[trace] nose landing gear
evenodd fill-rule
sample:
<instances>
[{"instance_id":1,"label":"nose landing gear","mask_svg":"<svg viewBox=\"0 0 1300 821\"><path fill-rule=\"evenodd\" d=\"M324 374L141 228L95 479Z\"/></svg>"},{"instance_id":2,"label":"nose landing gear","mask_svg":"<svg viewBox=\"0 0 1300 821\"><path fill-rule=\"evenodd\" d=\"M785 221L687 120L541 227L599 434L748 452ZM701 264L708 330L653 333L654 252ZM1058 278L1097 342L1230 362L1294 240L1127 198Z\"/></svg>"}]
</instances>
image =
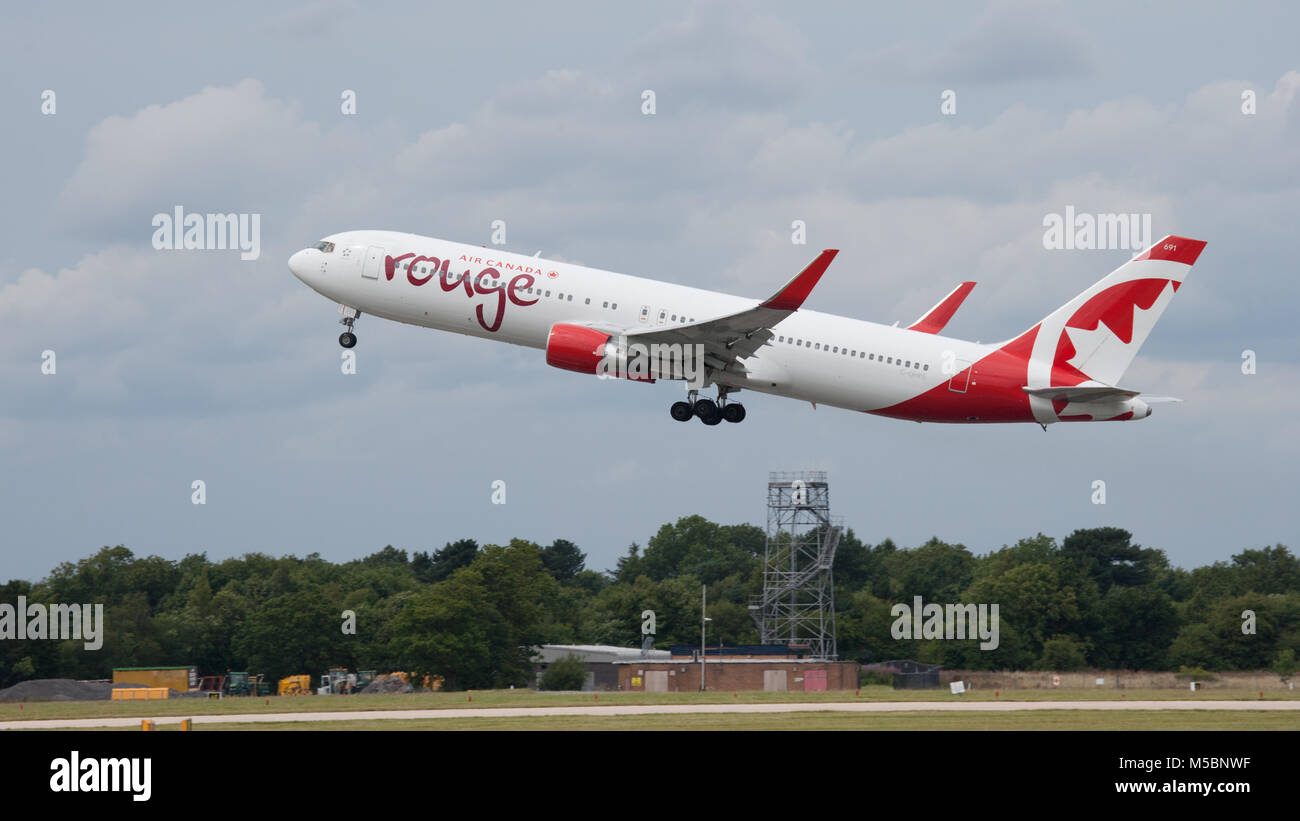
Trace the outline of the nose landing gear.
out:
<instances>
[{"instance_id":1,"label":"nose landing gear","mask_svg":"<svg viewBox=\"0 0 1300 821\"><path fill-rule=\"evenodd\" d=\"M343 317L339 322L347 328L339 337L339 344L346 349L351 349L357 344L357 338L353 330L353 326L356 320L360 315L360 311L356 309L345 306L340 304L339 310Z\"/></svg>"}]
</instances>

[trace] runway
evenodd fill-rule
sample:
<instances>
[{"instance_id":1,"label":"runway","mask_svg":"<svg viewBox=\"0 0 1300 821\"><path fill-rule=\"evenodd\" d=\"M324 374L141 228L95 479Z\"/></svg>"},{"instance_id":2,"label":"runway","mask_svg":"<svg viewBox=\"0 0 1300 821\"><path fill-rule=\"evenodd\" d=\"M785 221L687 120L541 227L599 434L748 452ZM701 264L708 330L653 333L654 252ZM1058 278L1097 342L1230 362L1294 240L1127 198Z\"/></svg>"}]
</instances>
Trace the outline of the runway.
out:
<instances>
[{"instance_id":1,"label":"runway","mask_svg":"<svg viewBox=\"0 0 1300 821\"><path fill-rule=\"evenodd\" d=\"M438 719L459 719L481 717L613 716L761 713L837 712L850 713L959 712L967 713L1057 710L1132 711L1170 710L1225 711L1275 711L1300 710L1300 700L1274 701L1183 700L1172 701L868 702L753 704L721 704L470 708L310 712L259 714L200 715L190 717L194 724L250 724L263 723ZM139 716L17 721L0 722L0 730L25 729L64 729L122 727L139 727L143 720L152 719L156 725L177 724L186 716Z\"/></svg>"}]
</instances>

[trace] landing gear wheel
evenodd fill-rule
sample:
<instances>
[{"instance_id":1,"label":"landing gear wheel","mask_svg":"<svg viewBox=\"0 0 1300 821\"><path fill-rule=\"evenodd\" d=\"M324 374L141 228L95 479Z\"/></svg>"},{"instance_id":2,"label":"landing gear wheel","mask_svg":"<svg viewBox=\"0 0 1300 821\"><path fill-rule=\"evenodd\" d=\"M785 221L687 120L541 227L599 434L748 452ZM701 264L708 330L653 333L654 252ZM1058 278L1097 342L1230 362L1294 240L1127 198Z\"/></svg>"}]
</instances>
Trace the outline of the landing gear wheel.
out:
<instances>
[{"instance_id":1,"label":"landing gear wheel","mask_svg":"<svg viewBox=\"0 0 1300 821\"><path fill-rule=\"evenodd\" d=\"M743 405L737 404L727 404L722 410L722 416L727 422L734 423L739 423L745 419L746 413Z\"/></svg>"},{"instance_id":2,"label":"landing gear wheel","mask_svg":"<svg viewBox=\"0 0 1300 821\"><path fill-rule=\"evenodd\" d=\"M696 414L705 425L713 426L719 424L722 420L723 416L723 412L715 403L710 400L701 400L695 405Z\"/></svg>"},{"instance_id":3,"label":"landing gear wheel","mask_svg":"<svg viewBox=\"0 0 1300 821\"><path fill-rule=\"evenodd\" d=\"M357 341L356 335L349 331L346 331L339 336L339 344L346 349L351 349L356 345Z\"/></svg>"},{"instance_id":4,"label":"landing gear wheel","mask_svg":"<svg viewBox=\"0 0 1300 821\"><path fill-rule=\"evenodd\" d=\"M694 414L690 404L683 401L672 403L670 413L673 419L680 422L685 422L690 420Z\"/></svg>"}]
</instances>

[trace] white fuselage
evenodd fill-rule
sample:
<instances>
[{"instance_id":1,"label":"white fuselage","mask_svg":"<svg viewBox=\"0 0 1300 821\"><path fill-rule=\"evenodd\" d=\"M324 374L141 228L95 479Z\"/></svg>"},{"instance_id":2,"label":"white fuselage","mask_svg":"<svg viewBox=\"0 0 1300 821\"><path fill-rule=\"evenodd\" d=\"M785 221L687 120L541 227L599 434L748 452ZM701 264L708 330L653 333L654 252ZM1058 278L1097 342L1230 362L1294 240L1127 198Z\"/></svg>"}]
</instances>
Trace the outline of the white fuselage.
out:
<instances>
[{"instance_id":1,"label":"white fuselage","mask_svg":"<svg viewBox=\"0 0 1300 821\"><path fill-rule=\"evenodd\" d=\"M412 234L384 231L351 231L327 237L322 243L334 243L329 252L309 248L294 255L290 265L295 275L327 298L367 314L400 322L544 349L551 328L558 323L588 325L614 334L689 324L753 308L759 300ZM866 412L891 407L948 382L952 375L996 349L996 345L986 345L802 309L772 327L775 337L746 362L748 373L714 372L713 379L726 385ZM387 259L397 260L389 272L384 264Z\"/></svg>"}]
</instances>

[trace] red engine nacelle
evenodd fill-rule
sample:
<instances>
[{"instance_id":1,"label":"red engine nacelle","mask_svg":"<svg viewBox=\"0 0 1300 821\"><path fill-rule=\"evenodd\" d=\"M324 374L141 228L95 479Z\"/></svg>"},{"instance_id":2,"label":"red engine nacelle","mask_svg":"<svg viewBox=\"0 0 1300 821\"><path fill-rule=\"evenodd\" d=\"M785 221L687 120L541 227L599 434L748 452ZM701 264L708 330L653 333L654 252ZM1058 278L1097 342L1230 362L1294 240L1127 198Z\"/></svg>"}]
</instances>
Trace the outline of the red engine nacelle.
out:
<instances>
[{"instance_id":1,"label":"red engine nacelle","mask_svg":"<svg viewBox=\"0 0 1300 821\"><path fill-rule=\"evenodd\" d=\"M580 373L595 374L603 356L606 343L612 338L610 334L582 326L566 324L557 324L552 327L548 336L546 351L546 361L551 366Z\"/></svg>"},{"instance_id":2,"label":"red engine nacelle","mask_svg":"<svg viewBox=\"0 0 1300 821\"><path fill-rule=\"evenodd\" d=\"M637 381L655 382L649 375L630 375L625 353L619 351L608 333L583 326L560 323L553 326L548 336L546 351L546 360L549 366L586 374L594 374Z\"/></svg>"}]
</instances>

